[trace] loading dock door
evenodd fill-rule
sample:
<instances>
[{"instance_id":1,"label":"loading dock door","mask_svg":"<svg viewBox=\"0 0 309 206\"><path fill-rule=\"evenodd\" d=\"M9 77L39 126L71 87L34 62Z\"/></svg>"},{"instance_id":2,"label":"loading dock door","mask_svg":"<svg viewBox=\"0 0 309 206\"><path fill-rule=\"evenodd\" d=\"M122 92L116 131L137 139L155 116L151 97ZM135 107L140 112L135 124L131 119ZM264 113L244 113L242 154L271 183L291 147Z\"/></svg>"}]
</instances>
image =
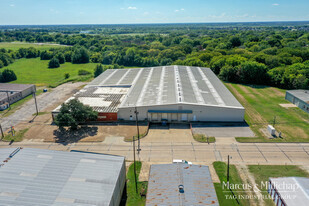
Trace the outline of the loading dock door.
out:
<instances>
[{"instance_id":1,"label":"loading dock door","mask_svg":"<svg viewBox=\"0 0 309 206\"><path fill-rule=\"evenodd\" d=\"M152 113L152 121L158 121L158 114L156 113Z\"/></svg>"},{"instance_id":2,"label":"loading dock door","mask_svg":"<svg viewBox=\"0 0 309 206\"><path fill-rule=\"evenodd\" d=\"M188 114L181 114L181 120L184 121L188 121Z\"/></svg>"},{"instance_id":3,"label":"loading dock door","mask_svg":"<svg viewBox=\"0 0 309 206\"><path fill-rule=\"evenodd\" d=\"M162 117L161 120L168 120L168 118L167 113L162 113Z\"/></svg>"},{"instance_id":4,"label":"loading dock door","mask_svg":"<svg viewBox=\"0 0 309 206\"><path fill-rule=\"evenodd\" d=\"M171 120L174 121L178 121L178 114L176 113L172 113L172 115L170 116L172 116Z\"/></svg>"}]
</instances>

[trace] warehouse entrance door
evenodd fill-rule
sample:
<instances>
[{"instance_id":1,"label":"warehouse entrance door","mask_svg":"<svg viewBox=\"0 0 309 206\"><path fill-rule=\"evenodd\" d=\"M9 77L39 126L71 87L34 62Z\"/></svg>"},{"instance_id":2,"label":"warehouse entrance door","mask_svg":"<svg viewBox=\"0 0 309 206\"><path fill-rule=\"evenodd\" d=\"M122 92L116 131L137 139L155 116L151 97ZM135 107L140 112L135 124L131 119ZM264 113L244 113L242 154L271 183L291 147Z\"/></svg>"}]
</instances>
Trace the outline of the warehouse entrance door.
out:
<instances>
[{"instance_id":1,"label":"warehouse entrance door","mask_svg":"<svg viewBox=\"0 0 309 206\"><path fill-rule=\"evenodd\" d=\"M188 121L188 114L185 113L184 115L182 112L181 116L181 120L184 121Z\"/></svg>"},{"instance_id":2,"label":"warehouse entrance door","mask_svg":"<svg viewBox=\"0 0 309 206\"><path fill-rule=\"evenodd\" d=\"M152 113L152 117L151 120L154 121L158 121L158 114L156 113Z\"/></svg>"}]
</instances>

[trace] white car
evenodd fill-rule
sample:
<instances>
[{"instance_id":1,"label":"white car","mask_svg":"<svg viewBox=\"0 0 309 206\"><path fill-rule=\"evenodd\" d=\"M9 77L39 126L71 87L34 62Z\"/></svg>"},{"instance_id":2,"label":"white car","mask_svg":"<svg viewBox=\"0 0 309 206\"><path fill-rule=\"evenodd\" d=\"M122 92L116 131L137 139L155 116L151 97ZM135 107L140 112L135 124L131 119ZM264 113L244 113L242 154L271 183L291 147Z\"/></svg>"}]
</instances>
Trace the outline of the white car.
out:
<instances>
[{"instance_id":1,"label":"white car","mask_svg":"<svg viewBox=\"0 0 309 206\"><path fill-rule=\"evenodd\" d=\"M173 163L182 163L191 165L192 163L193 162L189 162L185 160L175 159L174 158Z\"/></svg>"}]
</instances>

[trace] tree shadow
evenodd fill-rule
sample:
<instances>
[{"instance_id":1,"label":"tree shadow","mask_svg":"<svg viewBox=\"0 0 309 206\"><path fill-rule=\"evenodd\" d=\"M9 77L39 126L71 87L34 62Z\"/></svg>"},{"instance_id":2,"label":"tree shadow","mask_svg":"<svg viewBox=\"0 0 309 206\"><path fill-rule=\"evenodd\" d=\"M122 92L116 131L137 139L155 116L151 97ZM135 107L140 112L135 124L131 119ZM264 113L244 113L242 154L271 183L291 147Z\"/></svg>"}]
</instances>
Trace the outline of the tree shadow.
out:
<instances>
[{"instance_id":1,"label":"tree shadow","mask_svg":"<svg viewBox=\"0 0 309 206\"><path fill-rule=\"evenodd\" d=\"M55 129L53 133L55 136L55 142L58 143L62 143L60 144L66 145L71 143L75 143L86 137L93 136L97 135L98 131L98 127L94 127L84 126L77 129L78 130L73 130L64 128L60 128L56 130Z\"/></svg>"}]
</instances>

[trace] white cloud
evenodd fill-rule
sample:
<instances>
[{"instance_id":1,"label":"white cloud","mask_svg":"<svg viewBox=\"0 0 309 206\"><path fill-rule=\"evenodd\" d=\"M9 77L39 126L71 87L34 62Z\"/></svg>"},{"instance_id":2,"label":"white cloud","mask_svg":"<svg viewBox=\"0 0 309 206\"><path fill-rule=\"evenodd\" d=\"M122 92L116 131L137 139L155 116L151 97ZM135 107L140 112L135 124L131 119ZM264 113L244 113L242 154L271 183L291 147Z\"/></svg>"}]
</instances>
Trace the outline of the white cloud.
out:
<instances>
[{"instance_id":1,"label":"white cloud","mask_svg":"<svg viewBox=\"0 0 309 206\"><path fill-rule=\"evenodd\" d=\"M179 12L179 10L175 10L174 12Z\"/></svg>"},{"instance_id":2,"label":"white cloud","mask_svg":"<svg viewBox=\"0 0 309 206\"><path fill-rule=\"evenodd\" d=\"M279 6L279 4L277 3L275 3L271 5L275 6Z\"/></svg>"},{"instance_id":3,"label":"white cloud","mask_svg":"<svg viewBox=\"0 0 309 206\"><path fill-rule=\"evenodd\" d=\"M174 12L178 12L186 10L183 8L180 9L174 10Z\"/></svg>"},{"instance_id":4,"label":"white cloud","mask_svg":"<svg viewBox=\"0 0 309 206\"><path fill-rule=\"evenodd\" d=\"M11 7L14 7L16 5L14 4L10 4Z\"/></svg>"},{"instance_id":5,"label":"white cloud","mask_svg":"<svg viewBox=\"0 0 309 206\"><path fill-rule=\"evenodd\" d=\"M136 10L138 8L136 7L131 7L131 6L126 9L131 10Z\"/></svg>"},{"instance_id":6,"label":"white cloud","mask_svg":"<svg viewBox=\"0 0 309 206\"><path fill-rule=\"evenodd\" d=\"M181 11L184 11L186 9L182 8Z\"/></svg>"},{"instance_id":7,"label":"white cloud","mask_svg":"<svg viewBox=\"0 0 309 206\"><path fill-rule=\"evenodd\" d=\"M147 15L149 14L149 12L145 12L142 14Z\"/></svg>"}]
</instances>

